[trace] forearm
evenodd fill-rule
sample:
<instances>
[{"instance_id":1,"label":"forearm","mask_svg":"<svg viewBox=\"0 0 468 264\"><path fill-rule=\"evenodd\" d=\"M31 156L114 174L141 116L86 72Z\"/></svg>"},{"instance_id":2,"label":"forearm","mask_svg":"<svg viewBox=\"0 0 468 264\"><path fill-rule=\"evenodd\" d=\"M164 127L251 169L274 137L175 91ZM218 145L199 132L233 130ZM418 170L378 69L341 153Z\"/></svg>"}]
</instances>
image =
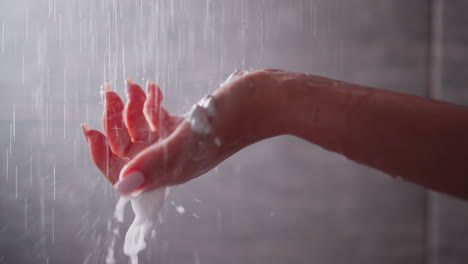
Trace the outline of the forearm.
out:
<instances>
[{"instance_id":1,"label":"forearm","mask_svg":"<svg viewBox=\"0 0 468 264\"><path fill-rule=\"evenodd\" d=\"M290 122L284 126L289 129L286 133L296 135L331 151L337 152L352 160L432 189L468 199L468 108L449 104L420 97L366 87L314 76L293 74L297 82L286 82L280 86L281 94L278 98L284 105L289 104L289 110L285 112L284 120Z\"/></svg>"}]
</instances>

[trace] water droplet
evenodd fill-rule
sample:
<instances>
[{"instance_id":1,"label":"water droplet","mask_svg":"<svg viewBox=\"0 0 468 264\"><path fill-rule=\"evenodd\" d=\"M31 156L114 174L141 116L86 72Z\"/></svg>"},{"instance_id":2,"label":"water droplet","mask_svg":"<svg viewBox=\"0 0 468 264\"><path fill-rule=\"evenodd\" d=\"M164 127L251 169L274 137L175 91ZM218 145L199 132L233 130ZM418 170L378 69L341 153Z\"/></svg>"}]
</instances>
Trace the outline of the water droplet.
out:
<instances>
[{"instance_id":1,"label":"water droplet","mask_svg":"<svg viewBox=\"0 0 468 264\"><path fill-rule=\"evenodd\" d=\"M175 207L178 213L180 214L184 214L185 212L185 208L183 206L179 205Z\"/></svg>"}]
</instances>

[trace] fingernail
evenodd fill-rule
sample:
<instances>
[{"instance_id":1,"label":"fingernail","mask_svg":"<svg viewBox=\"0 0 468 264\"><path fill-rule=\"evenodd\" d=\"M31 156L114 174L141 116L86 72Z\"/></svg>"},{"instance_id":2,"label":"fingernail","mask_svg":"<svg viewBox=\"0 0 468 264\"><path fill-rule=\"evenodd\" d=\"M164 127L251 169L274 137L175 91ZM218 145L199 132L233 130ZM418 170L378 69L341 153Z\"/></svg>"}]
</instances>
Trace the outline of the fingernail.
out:
<instances>
[{"instance_id":1,"label":"fingernail","mask_svg":"<svg viewBox=\"0 0 468 264\"><path fill-rule=\"evenodd\" d=\"M148 80L147 82L146 89L146 93L149 94L150 92L150 86L153 85L153 81L152 80Z\"/></svg>"},{"instance_id":2,"label":"fingernail","mask_svg":"<svg viewBox=\"0 0 468 264\"><path fill-rule=\"evenodd\" d=\"M129 195L139 187L145 182L145 178L143 174L139 171L134 171L129 174L118 181L114 186L115 189L122 195Z\"/></svg>"},{"instance_id":3,"label":"fingernail","mask_svg":"<svg viewBox=\"0 0 468 264\"><path fill-rule=\"evenodd\" d=\"M85 137L86 142L88 142L87 134L88 126L86 123L82 123L81 126L83 133L84 139Z\"/></svg>"},{"instance_id":4,"label":"fingernail","mask_svg":"<svg viewBox=\"0 0 468 264\"><path fill-rule=\"evenodd\" d=\"M131 78L127 78L129 79L125 80L125 85L127 92L130 90L130 86L134 83L133 82Z\"/></svg>"},{"instance_id":5,"label":"fingernail","mask_svg":"<svg viewBox=\"0 0 468 264\"><path fill-rule=\"evenodd\" d=\"M111 91L109 83L104 83L103 88L105 91L106 92L110 92Z\"/></svg>"},{"instance_id":6,"label":"fingernail","mask_svg":"<svg viewBox=\"0 0 468 264\"><path fill-rule=\"evenodd\" d=\"M128 78L125 82L125 93L128 100L130 95L130 90L131 80L129 79Z\"/></svg>"}]
</instances>

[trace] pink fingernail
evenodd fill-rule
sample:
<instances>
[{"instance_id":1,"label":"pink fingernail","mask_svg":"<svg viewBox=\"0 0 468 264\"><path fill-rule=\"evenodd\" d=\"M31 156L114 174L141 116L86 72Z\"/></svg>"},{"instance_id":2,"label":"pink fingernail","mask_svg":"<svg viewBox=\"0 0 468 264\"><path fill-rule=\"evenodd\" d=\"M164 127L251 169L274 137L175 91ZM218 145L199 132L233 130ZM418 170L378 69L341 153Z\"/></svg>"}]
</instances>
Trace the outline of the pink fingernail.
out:
<instances>
[{"instance_id":1,"label":"pink fingernail","mask_svg":"<svg viewBox=\"0 0 468 264\"><path fill-rule=\"evenodd\" d=\"M129 79L125 80L125 85L127 93L129 92L130 88L130 87L133 83L132 79L131 78L127 78Z\"/></svg>"},{"instance_id":2,"label":"pink fingernail","mask_svg":"<svg viewBox=\"0 0 468 264\"><path fill-rule=\"evenodd\" d=\"M87 131L89 129L87 123L82 123L81 126L84 137L86 141L87 142L88 142Z\"/></svg>"},{"instance_id":3,"label":"pink fingernail","mask_svg":"<svg viewBox=\"0 0 468 264\"><path fill-rule=\"evenodd\" d=\"M104 83L103 86L104 91L106 92L110 92L111 91L109 83Z\"/></svg>"},{"instance_id":4,"label":"pink fingernail","mask_svg":"<svg viewBox=\"0 0 468 264\"><path fill-rule=\"evenodd\" d=\"M114 186L115 189L122 195L129 195L139 187L145 182L145 178L143 174L139 171L134 171L129 174L118 181Z\"/></svg>"},{"instance_id":5,"label":"pink fingernail","mask_svg":"<svg viewBox=\"0 0 468 264\"><path fill-rule=\"evenodd\" d=\"M150 86L154 85L153 84L153 81L152 80L148 80L147 82L146 89L146 93L149 94L150 92Z\"/></svg>"}]
</instances>

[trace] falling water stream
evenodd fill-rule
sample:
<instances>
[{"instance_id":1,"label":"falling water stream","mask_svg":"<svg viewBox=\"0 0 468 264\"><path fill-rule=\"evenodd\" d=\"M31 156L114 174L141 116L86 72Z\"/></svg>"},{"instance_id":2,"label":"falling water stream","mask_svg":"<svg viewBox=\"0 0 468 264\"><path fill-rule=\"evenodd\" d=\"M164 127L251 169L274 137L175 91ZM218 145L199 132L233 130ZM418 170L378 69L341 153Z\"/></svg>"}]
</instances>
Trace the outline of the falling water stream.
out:
<instances>
[{"instance_id":1,"label":"falling water stream","mask_svg":"<svg viewBox=\"0 0 468 264\"><path fill-rule=\"evenodd\" d=\"M350 72L344 69L380 71L367 56L357 60L345 57L369 43L360 41L360 34L369 34L367 24L343 23L354 19L357 12L365 19L373 13L342 0L275 1L263 0L216 1L212 0L99 0L24 0L12 1L0 0L0 177L0 263L125 263L138 257L139 263L203 263L244 262L269 263L276 261L295 263L302 259L315 259L305 245L322 243L319 236L307 235L321 232L300 219L314 219L322 215L331 217L338 213L310 202L322 198L328 203L342 206L343 200L334 200L322 192L324 183L333 184L328 176L346 164L339 159L329 162L329 156L295 139L283 138L261 143L234 156L202 177L172 189L165 202L166 191L161 188L137 197L121 198L93 164L80 127L81 122L88 122L91 128L102 130L101 120L103 108L100 98L100 86L106 82L124 99L125 80L132 77L136 84L152 79L160 86L164 95L164 107L174 114L185 114L203 95L212 93L234 69L280 68L352 79L363 77L361 72ZM343 236L338 222L329 221L324 227L333 238ZM333 248L324 242L323 256L334 257ZM202 119L194 121L194 129L201 131L207 128ZM315 154L313 161L303 162L303 152ZM135 214L123 205L130 201ZM374 52L373 46L369 46L365 55ZM382 3L382 10L389 9L390 4ZM283 179L298 179L299 185ZM214 137L216 146L225 143ZM314 171L315 178L303 172Z\"/></svg>"}]
</instances>

